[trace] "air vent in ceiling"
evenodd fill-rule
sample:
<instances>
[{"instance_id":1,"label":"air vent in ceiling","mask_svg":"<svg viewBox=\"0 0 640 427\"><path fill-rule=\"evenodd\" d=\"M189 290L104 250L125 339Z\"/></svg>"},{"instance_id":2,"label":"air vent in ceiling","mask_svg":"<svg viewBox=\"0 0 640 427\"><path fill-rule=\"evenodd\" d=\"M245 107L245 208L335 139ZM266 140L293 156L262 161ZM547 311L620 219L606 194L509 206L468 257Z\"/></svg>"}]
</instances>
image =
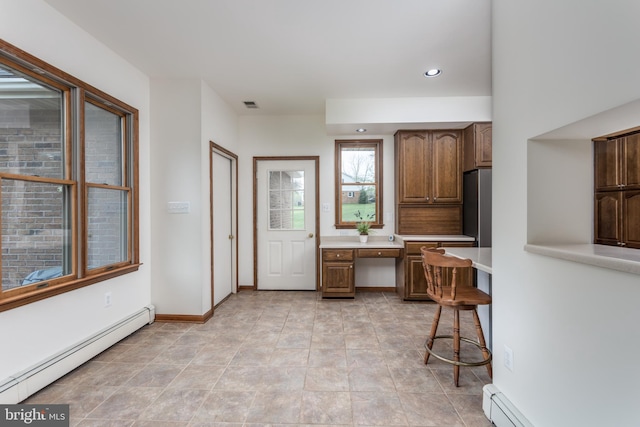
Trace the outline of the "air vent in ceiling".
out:
<instances>
[{"instance_id":1,"label":"air vent in ceiling","mask_svg":"<svg viewBox=\"0 0 640 427\"><path fill-rule=\"evenodd\" d=\"M255 109L259 108L257 104L253 101L244 101L245 107L251 109Z\"/></svg>"}]
</instances>

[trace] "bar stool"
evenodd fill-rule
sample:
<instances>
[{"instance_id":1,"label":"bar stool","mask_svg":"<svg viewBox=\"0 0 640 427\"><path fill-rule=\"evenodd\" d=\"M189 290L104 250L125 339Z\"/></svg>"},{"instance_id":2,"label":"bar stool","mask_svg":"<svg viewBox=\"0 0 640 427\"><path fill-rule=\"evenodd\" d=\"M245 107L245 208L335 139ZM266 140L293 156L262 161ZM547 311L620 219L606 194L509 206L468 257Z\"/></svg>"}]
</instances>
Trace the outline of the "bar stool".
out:
<instances>
[{"instance_id":1,"label":"bar stool","mask_svg":"<svg viewBox=\"0 0 640 427\"><path fill-rule=\"evenodd\" d=\"M457 283L458 277L458 269L472 267L472 260L445 255L444 249L421 247L421 254L427 286L427 295L438 304L427 340L424 361L427 365L430 355L454 366L454 382L457 388L459 384L459 366L479 366L486 365L489 376L492 377L491 361L492 357L490 350L486 346L484 336L477 311L477 305L492 304L491 296L473 286L469 283ZM478 342L460 335L460 320L459 316L461 310L472 311L476 330ZM443 306L453 309L454 318L453 335L436 335L441 313ZM460 341L472 344L482 350L483 360L476 362L467 362L460 360ZM453 339L453 359L449 359L432 351L434 341L438 339Z\"/></svg>"}]
</instances>

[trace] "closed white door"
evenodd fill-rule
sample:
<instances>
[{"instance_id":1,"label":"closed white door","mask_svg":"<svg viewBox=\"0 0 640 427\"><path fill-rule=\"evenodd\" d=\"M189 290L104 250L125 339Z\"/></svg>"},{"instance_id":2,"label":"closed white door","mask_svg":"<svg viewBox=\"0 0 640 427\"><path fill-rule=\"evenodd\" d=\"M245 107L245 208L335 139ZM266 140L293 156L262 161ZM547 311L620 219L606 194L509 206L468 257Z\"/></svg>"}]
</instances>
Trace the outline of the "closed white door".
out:
<instances>
[{"instance_id":1,"label":"closed white door","mask_svg":"<svg viewBox=\"0 0 640 427\"><path fill-rule=\"evenodd\" d=\"M234 175L235 159L213 148L212 155L212 203L213 253L212 257L213 269L212 279L213 283L213 302L214 306L236 291L235 286L235 249L236 241L234 227L235 193L234 188Z\"/></svg>"},{"instance_id":2,"label":"closed white door","mask_svg":"<svg viewBox=\"0 0 640 427\"><path fill-rule=\"evenodd\" d=\"M316 160L293 160L261 160L257 161L256 182L257 277L257 288L261 290L316 290L316 261L317 257L316 230Z\"/></svg>"}]
</instances>

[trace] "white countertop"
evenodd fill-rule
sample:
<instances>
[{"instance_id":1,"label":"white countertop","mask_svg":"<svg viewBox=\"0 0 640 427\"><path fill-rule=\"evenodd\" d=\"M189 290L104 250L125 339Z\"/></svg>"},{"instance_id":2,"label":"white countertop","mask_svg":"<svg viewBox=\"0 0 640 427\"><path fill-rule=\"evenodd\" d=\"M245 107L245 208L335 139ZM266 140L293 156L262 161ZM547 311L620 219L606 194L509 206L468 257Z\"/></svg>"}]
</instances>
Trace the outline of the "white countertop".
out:
<instances>
[{"instance_id":1,"label":"white countertop","mask_svg":"<svg viewBox=\"0 0 640 427\"><path fill-rule=\"evenodd\" d=\"M396 235L397 240L410 241L435 241L439 242L456 241L463 241L474 242L475 238L470 236L462 235Z\"/></svg>"},{"instance_id":2,"label":"white countertop","mask_svg":"<svg viewBox=\"0 0 640 427\"><path fill-rule=\"evenodd\" d=\"M405 247L402 242L397 240L389 241L388 237L376 236L372 236L370 235L367 243L361 243L358 236L329 236L321 237L319 248L321 249L326 248L332 248L337 249L341 248L348 249L384 248L393 249L401 249Z\"/></svg>"},{"instance_id":3,"label":"white countertop","mask_svg":"<svg viewBox=\"0 0 640 427\"><path fill-rule=\"evenodd\" d=\"M405 241L411 242L415 241L422 242L453 242L472 242L476 240L472 237L463 235L394 235L394 241L389 241L387 236L383 236L369 235L368 243L360 243L357 234L350 236L321 236L319 248L324 248L403 248Z\"/></svg>"},{"instance_id":4,"label":"white countertop","mask_svg":"<svg viewBox=\"0 0 640 427\"><path fill-rule=\"evenodd\" d=\"M481 248L475 247L471 248L445 247L445 253L460 258L471 259L474 267L479 270L492 274L492 248Z\"/></svg>"},{"instance_id":5,"label":"white countertop","mask_svg":"<svg viewBox=\"0 0 640 427\"><path fill-rule=\"evenodd\" d=\"M527 244L524 249L528 252L571 261L620 271L640 275L640 250L612 246L592 244L558 244L554 245L534 244Z\"/></svg>"}]
</instances>

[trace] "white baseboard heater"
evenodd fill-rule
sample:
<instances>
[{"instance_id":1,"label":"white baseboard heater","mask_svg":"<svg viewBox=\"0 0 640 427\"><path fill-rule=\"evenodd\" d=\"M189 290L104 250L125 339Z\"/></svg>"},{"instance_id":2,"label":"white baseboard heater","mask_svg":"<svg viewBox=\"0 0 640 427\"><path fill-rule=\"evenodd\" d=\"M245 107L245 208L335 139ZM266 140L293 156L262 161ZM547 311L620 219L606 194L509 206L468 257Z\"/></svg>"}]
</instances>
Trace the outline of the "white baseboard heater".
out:
<instances>
[{"instance_id":1,"label":"white baseboard heater","mask_svg":"<svg viewBox=\"0 0 640 427\"><path fill-rule=\"evenodd\" d=\"M0 381L0 404L15 404L20 402L58 379L144 326L153 323L155 316L155 307L151 305L104 329L80 342L37 364L10 377Z\"/></svg>"},{"instance_id":2,"label":"white baseboard heater","mask_svg":"<svg viewBox=\"0 0 640 427\"><path fill-rule=\"evenodd\" d=\"M503 394L492 384L488 384L483 387L483 410L488 419L497 427L534 427Z\"/></svg>"}]
</instances>

